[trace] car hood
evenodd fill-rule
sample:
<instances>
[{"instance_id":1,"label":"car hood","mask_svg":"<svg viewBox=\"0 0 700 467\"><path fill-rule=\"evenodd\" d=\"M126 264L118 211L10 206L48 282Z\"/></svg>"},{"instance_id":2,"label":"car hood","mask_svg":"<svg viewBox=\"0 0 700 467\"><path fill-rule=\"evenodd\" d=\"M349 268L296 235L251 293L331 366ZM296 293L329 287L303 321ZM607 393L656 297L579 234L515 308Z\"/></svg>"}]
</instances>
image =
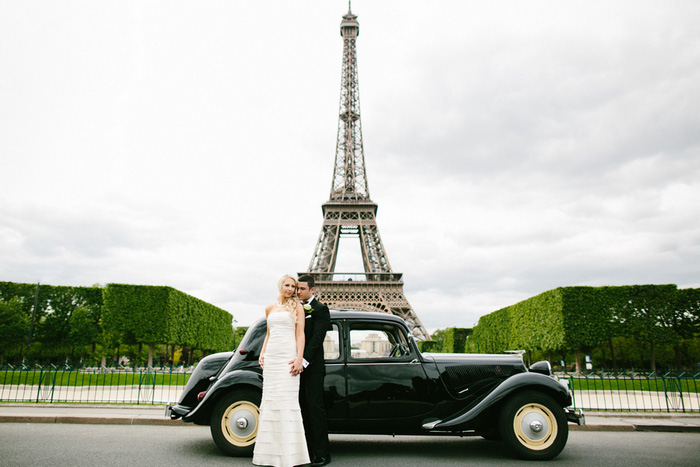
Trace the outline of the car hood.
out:
<instances>
[{"instance_id":1,"label":"car hood","mask_svg":"<svg viewBox=\"0 0 700 467\"><path fill-rule=\"evenodd\" d=\"M496 365L500 364L521 366L525 369L522 356L518 354L477 354L455 353L423 353L422 355L428 359L438 364L450 364L454 363L467 364L477 364Z\"/></svg>"},{"instance_id":2,"label":"car hood","mask_svg":"<svg viewBox=\"0 0 700 467\"><path fill-rule=\"evenodd\" d=\"M517 354L456 354L426 353L422 356L429 362L434 364L447 390L456 397L466 396L498 384L507 378L515 374L527 372L521 356Z\"/></svg>"}]
</instances>

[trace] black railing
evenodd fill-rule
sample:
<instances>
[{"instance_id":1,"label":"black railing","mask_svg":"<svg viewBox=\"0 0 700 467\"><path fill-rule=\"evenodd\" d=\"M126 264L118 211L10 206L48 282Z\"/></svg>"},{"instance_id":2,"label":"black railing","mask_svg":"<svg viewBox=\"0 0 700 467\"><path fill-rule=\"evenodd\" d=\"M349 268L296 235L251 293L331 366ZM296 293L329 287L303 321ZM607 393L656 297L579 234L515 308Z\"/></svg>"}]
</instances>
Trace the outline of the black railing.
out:
<instances>
[{"instance_id":1,"label":"black railing","mask_svg":"<svg viewBox=\"0 0 700 467\"><path fill-rule=\"evenodd\" d=\"M567 380L573 395L574 406L585 410L600 411L643 412L700 412L700 373L676 372L661 373L653 372L626 371L628 372L598 372L582 374L559 374L560 379Z\"/></svg>"},{"instance_id":2,"label":"black railing","mask_svg":"<svg viewBox=\"0 0 700 467\"><path fill-rule=\"evenodd\" d=\"M178 399L192 373L193 367L178 367L171 369L137 368L90 368L76 369L51 367L45 368L39 366L14 368L9 365L0 370L0 402L62 403L92 403L161 404ZM573 396L573 407L589 411L652 412L700 412L700 373L664 373L631 371L627 372L602 372L582 374L561 373L556 375L562 380L567 381Z\"/></svg>"},{"instance_id":3,"label":"black railing","mask_svg":"<svg viewBox=\"0 0 700 467\"><path fill-rule=\"evenodd\" d=\"M159 404L178 399L192 372L192 367L179 367L172 369L136 368L108 368L104 367L76 369L64 368L60 369L53 367L45 368L37 365L33 368L15 368L8 366L0 371L0 402L67 403L117 403L140 404Z\"/></svg>"}]
</instances>

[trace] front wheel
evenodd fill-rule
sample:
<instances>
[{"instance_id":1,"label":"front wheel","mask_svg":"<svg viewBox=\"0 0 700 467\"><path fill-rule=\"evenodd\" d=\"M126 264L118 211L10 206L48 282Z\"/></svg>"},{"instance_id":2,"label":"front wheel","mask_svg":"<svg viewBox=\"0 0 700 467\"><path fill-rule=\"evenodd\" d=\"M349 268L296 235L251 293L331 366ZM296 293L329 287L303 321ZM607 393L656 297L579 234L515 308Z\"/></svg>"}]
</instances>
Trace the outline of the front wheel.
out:
<instances>
[{"instance_id":1,"label":"front wheel","mask_svg":"<svg viewBox=\"0 0 700 467\"><path fill-rule=\"evenodd\" d=\"M566 444L568 437L568 425L563 409L548 395L534 391L527 391L515 395L508 400L501 410L499 421L499 431L504 442L518 457L531 460L546 460L554 458L562 451Z\"/></svg>"},{"instance_id":2,"label":"front wheel","mask_svg":"<svg viewBox=\"0 0 700 467\"><path fill-rule=\"evenodd\" d=\"M244 457L252 455L257 433L259 417L259 408L261 397L260 393L253 390L246 389L233 391L222 398L215 406L211 417L210 428L213 439L218 447L229 456Z\"/></svg>"}]
</instances>

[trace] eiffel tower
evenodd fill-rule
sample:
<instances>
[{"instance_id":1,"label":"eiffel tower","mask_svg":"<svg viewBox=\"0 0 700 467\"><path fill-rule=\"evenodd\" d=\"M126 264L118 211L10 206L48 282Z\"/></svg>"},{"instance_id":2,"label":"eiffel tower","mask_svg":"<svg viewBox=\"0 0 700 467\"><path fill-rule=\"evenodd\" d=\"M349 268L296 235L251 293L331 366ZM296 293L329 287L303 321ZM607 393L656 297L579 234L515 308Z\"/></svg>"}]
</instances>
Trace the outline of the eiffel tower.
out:
<instances>
[{"instance_id":1,"label":"eiffel tower","mask_svg":"<svg viewBox=\"0 0 700 467\"><path fill-rule=\"evenodd\" d=\"M349 7L348 13L344 15L340 27L344 45L343 54L339 117L334 172L329 200L322 205L323 225L307 273L313 276L316 283L316 294L320 300L333 308L349 308L390 313L402 317L407 323L418 340L429 340L430 336L420 321L403 293L402 274L393 272L380 237L376 221L378 205L370 199L366 176L361 127L356 45L356 40L359 34L359 23ZM359 238L364 269L364 273L336 273L335 269L340 237Z\"/></svg>"}]
</instances>

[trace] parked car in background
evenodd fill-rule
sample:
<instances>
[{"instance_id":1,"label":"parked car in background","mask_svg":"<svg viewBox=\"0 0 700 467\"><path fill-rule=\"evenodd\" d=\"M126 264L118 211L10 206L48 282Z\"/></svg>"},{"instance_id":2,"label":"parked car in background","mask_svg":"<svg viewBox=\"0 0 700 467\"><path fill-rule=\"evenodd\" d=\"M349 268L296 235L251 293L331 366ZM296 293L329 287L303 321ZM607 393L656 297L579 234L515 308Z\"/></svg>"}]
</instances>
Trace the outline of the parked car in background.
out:
<instances>
[{"instance_id":1,"label":"parked car in background","mask_svg":"<svg viewBox=\"0 0 700 467\"><path fill-rule=\"evenodd\" d=\"M472 435L501 440L517 457L539 460L551 459L560 453L567 443L569 422L584 424L583 414L570 408L572 399L565 381L561 383L553 376L548 362L538 362L527 368L520 353L491 355L479 354L433 354L420 352L405 322L394 315L350 310L331 310L331 323L324 344L326 366L325 399L330 433L413 435ZM213 439L222 451L233 456L251 456L256 438L263 373L257 361L266 333L266 321L262 319L249 328L236 351L219 353L205 357L196 368L178 402L166 406L167 417L210 427Z\"/></svg>"}]
</instances>

